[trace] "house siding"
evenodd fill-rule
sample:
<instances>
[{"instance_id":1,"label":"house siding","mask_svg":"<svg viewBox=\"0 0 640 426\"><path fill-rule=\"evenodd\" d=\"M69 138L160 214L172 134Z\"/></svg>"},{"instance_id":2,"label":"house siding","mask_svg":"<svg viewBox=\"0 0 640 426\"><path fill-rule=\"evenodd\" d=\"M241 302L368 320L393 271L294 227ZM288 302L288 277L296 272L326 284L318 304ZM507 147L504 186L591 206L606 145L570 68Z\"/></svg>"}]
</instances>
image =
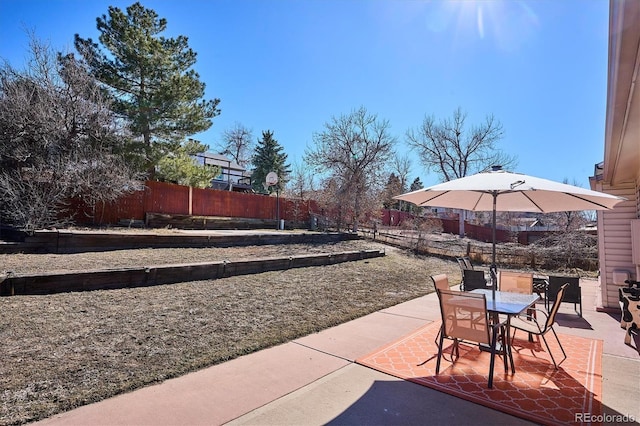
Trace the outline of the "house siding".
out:
<instances>
[{"instance_id":1,"label":"house siding","mask_svg":"<svg viewBox=\"0 0 640 426\"><path fill-rule=\"evenodd\" d=\"M632 259L631 226L631 221L638 218L639 204L637 186L633 183L619 184L614 187L604 184L601 190L607 193L623 197L628 200L617 205L614 210L598 212L599 255L601 279L602 305L608 308L618 308L618 290L622 283L614 283L613 278L614 271L627 271L631 277L635 277L635 266Z\"/></svg>"},{"instance_id":2,"label":"house siding","mask_svg":"<svg viewBox=\"0 0 640 426\"><path fill-rule=\"evenodd\" d=\"M640 186L640 85L636 83L639 60L638 51L640 40L640 1L610 0L610 13L607 100L605 126L604 161L595 166L595 175L591 179L591 187L608 193L623 196L628 200L617 205L613 210L598 213L598 236L601 277L601 302L603 307L618 309L618 289L623 283L613 284L613 274L615 270L627 271L632 279L640 279L640 266L633 263L633 241L640 242L640 235L631 236L631 223L640 217L640 196L638 187Z\"/></svg>"}]
</instances>

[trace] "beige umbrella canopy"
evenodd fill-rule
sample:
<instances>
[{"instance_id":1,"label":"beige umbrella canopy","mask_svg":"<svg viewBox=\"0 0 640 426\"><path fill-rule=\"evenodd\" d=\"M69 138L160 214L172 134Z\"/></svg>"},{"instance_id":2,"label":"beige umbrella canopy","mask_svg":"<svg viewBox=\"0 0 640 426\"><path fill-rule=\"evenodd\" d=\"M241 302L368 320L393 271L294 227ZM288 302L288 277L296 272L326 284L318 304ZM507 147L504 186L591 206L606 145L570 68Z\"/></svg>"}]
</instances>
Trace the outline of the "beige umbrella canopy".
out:
<instances>
[{"instance_id":1,"label":"beige umbrella canopy","mask_svg":"<svg viewBox=\"0 0 640 426\"><path fill-rule=\"evenodd\" d=\"M496 263L495 239L496 219L496 211L537 212L546 213L563 211L602 210L610 209L626 199L608 194L531 176L504 171L498 167L491 171L476 174L396 196L395 199L407 201L420 206L429 206L460 209L472 211L493 211L492 231L493 243L491 268L495 273Z\"/></svg>"}]
</instances>

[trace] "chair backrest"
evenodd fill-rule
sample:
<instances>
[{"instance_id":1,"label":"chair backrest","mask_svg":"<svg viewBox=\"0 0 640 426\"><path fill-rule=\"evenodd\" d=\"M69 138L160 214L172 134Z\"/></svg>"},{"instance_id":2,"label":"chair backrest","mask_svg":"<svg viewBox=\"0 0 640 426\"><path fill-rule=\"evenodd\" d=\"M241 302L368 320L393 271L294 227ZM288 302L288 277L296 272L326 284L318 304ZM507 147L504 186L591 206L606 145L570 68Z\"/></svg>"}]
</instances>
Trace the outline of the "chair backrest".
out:
<instances>
[{"instance_id":1,"label":"chair backrest","mask_svg":"<svg viewBox=\"0 0 640 426\"><path fill-rule=\"evenodd\" d=\"M490 344L489 321L486 306L485 294L470 293L448 290L438 290L441 310L442 322L443 326L442 330L445 337L461 339L481 343Z\"/></svg>"},{"instance_id":2,"label":"chair backrest","mask_svg":"<svg viewBox=\"0 0 640 426\"><path fill-rule=\"evenodd\" d=\"M498 275L499 289L501 291L526 294L533 294L533 273L518 272L512 271L504 271L500 270Z\"/></svg>"},{"instance_id":3,"label":"chair backrest","mask_svg":"<svg viewBox=\"0 0 640 426\"><path fill-rule=\"evenodd\" d=\"M486 280L484 276L484 271L480 270L465 269L463 272L463 285L464 291L470 291L476 289L488 289Z\"/></svg>"},{"instance_id":4,"label":"chair backrest","mask_svg":"<svg viewBox=\"0 0 640 426\"><path fill-rule=\"evenodd\" d=\"M468 256L463 256L465 257L462 257L463 262L464 262L466 270L467 269L474 269L474 267L472 263L471 262L470 258Z\"/></svg>"},{"instance_id":5,"label":"chair backrest","mask_svg":"<svg viewBox=\"0 0 640 426\"><path fill-rule=\"evenodd\" d=\"M579 277L575 276L549 276L549 284L547 290L547 296L549 300L555 300L560 287L566 283L570 284L565 291L563 302L580 303L581 295L579 283Z\"/></svg>"},{"instance_id":6,"label":"chair backrest","mask_svg":"<svg viewBox=\"0 0 640 426\"><path fill-rule=\"evenodd\" d=\"M465 269L469 269L466 266L466 265L463 258L461 257L456 258L456 259L460 268L461 274Z\"/></svg>"},{"instance_id":7,"label":"chair backrest","mask_svg":"<svg viewBox=\"0 0 640 426\"><path fill-rule=\"evenodd\" d=\"M434 288L437 290L449 290L450 288L448 278L449 277L445 274L439 274L437 275L431 276L431 278L434 284Z\"/></svg>"},{"instance_id":8,"label":"chair backrest","mask_svg":"<svg viewBox=\"0 0 640 426\"><path fill-rule=\"evenodd\" d=\"M563 300L564 294L565 296L565 291L569 285L568 283L564 283L557 292L557 296L554 303L551 308L544 327L545 330L549 328L553 325L555 321L555 317Z\"/></svg>"}]
</instances>

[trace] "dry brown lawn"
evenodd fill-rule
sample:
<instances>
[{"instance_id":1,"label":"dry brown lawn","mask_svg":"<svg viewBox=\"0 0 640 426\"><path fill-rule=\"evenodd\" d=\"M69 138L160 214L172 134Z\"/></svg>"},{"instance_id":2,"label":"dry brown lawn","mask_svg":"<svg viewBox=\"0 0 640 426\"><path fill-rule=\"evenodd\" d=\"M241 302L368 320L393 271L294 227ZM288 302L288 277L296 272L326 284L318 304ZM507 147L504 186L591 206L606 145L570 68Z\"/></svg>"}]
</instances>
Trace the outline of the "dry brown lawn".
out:
<instances>
[{"instance_id":1,"label":"dry brown lawn","mask_svg":"<svg viewBox=\"0 0 640 426\"><path fill-rule=\"evenodd\" d=\"M2 425L21 424L193 371L339 324L389 306L418 297L433 290L428 275L447 272L455 283L460 277L457 263L432 257L418 257L409 252L365 241L350 241L327 245L296 245L206 249L153 249L59 255L0 255L0 272L27 273L180 263L249 258L368 249L386 250L386 257L347 263L153 287L35 296L0 297L0 388L1 392L0 421Z\"/></svg>"}]
</instances>

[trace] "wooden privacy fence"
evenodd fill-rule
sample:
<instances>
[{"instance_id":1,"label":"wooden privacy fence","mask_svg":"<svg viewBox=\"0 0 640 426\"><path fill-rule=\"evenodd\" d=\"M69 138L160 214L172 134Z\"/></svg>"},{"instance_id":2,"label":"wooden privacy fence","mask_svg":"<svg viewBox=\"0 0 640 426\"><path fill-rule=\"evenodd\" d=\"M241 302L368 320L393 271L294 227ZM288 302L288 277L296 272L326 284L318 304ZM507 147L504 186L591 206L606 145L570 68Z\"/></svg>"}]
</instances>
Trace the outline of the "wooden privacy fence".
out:
<instances>
[{"instance_id":1,"label":"wooden privacy fence","mask_svg":"<svg viewBox=\"0 0 640 426\"><path fill-rule=\"evenodd\" d=\"M137 191L120 198L115 202L97 206L93 212L82 206L74 206L77 222L85 224L97 224L102 225L117 224L124 220L133 221L144 221L147 213L157 213L183 215L232 217L276 220L277 216L286 221L309 222L311 215L320 211L314 200L301 200L210 189L203 189L155 181L146 181L144 190Z\"/></svg>"}]
</instances>

